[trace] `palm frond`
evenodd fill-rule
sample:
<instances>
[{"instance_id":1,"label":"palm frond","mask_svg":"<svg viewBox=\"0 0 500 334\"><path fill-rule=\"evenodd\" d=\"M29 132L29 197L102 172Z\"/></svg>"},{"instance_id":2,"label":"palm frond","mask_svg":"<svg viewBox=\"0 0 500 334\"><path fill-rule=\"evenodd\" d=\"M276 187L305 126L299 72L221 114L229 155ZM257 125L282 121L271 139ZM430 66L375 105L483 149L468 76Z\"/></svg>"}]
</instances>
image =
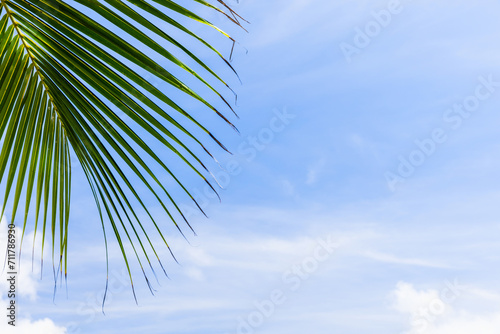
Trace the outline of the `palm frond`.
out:
<instances>
[{"instance_id":1,"label":"palm frond","mask_svg":"<svg viewBox=\"0 0 500 334\"><path fill-rule=\"evenodd\" d=\"M128 269L132 287L133 283L127 247L129 245L149 284L142 262L147 262L153 271L151 256L155 256L162 267L161 261L150 237L152 233L139 217L138 208L147 215L157 233L169 248L164 233L144 202L144 193L137 190L139 183L153 197L182 234L179 218L191 228L172 194L172 189L165 187L155 170L170 176L174 183L201 209L193 196L164 160L163 150L171 152L190 170L215 190L208 179L210 173L203 160L213 156L205 145L208 139L227 151L220 141L184 107L178 104L172 94L186 96L215 113L232 128L237 129L218 108L174 74L180 69L221 101L222 105L233 110L217 87L225 87L231 92L228 84L197 55L173 36L181 34L195 41L221 59L234 71L229 63L218 50L179 21L179 17L198 22L219 32L234 42L230 36L192 11L170 0L106 0L100 1L78 0L73 1L47 0L0 0L0 138L3 144L0 156L0 181L5 189L1 215L12 202L10 220L14 222L20 207L24 206L23 236L30 212L34 212L34 231L42 234L42 265L46 236L52 240L52 257L55 277L60 273L67 277L68 225L70 221L71 167L70 153L74 153L85 174L95 199L105 237L108 226L112 229ZM221 8L201 0L192 1L217 11L239 26L241 18L222 1L218 0ZM157 78L170 87L167 94L147 80L148 76ZM154 51L171 66L162 66L146 53L145 48ZM198 72L175 55L181 54L198 68ZM93 20L94 14L100 15L105 23ZM152 17L162 22L162 29L153 23ZM144 132L154 140L155 144L144 138ZM152 33L160 37L158 41L150 37ZM140 74L138 68L150 74Z\"/></svg>"}]
</instances>

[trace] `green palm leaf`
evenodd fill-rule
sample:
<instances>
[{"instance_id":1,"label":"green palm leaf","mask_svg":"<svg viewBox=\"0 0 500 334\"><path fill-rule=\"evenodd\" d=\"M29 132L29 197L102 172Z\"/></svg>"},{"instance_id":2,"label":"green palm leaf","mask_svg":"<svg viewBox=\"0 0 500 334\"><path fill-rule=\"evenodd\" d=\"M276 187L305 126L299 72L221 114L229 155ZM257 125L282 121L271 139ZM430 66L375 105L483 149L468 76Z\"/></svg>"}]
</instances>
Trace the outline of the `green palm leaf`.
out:
<instances>
[{"instance_id":1,"label":"green palm leaf","mask_svg":"<svg viewBox=\"0 0 500 334\"><path fill-rule=\"evenodd\" d=\"M217 87L230 87L208 65L173 36L180 34L199 43L219 57L232 69L226 59L210 44L179 22L179 18L194 20L215 29L234 42L227 34L190 10L170 0L105 0L101 1L75 0L83 10L60 0L0 0L0 130L2 145L0 156L0 181L5 189L1 215L5 212L8 203L12 203L10 219L13 223L24 205L23 236L27 225L29 213L33 213L35 235L42 233L42 266L45 241L50 236L54 271L56 280L59 272L67 278L67 251L71 185L71 151L76 156L88 180L100 215L107 248L106 229L110 226L119 245L133 284L129 260L131 255L137 260L149 285L143 263L147 262L154 272L150 259L153 255L163 267L150 236L151 232L139 217L138 208L148 216L158 234L168 247L164 234L143 200L144 193L137 192L138 182L154 197L181 233L177 220L181 219L191 227L168 189L164 186L155 170L170 176L175 184L197 204L187 188L164 161L161 154L165 149L172 153L190 170L213 188L208 179L209 172L198 152L214 158L204 144L209 136L219 147L225 148L208 129L175 100L171 94L188 96L216 114L232 127L236 128L222 112L174 74L180 69L220 100L222 104L233 110ZM220 0L221 9L203 0L193 1L219 12L241 27L240 17ZM144 52L145 47L151 49L172 65L167 69ZM168 85L168 95L151 84L147 78L153 76ZM196 71L174 54L181 54L200 69ZM101 15L107 24L101 24L90 17L90 13ZM143 139L145 133L154 138L155 146ZM151 16L162 21L162 29L151 21ZM150 74L140 75L135 68L141 68ZM158 35L161 40L150 38L151 33ZM203 78L199 71L203 71L208 78Z\"/></svg>"}]
</instances>

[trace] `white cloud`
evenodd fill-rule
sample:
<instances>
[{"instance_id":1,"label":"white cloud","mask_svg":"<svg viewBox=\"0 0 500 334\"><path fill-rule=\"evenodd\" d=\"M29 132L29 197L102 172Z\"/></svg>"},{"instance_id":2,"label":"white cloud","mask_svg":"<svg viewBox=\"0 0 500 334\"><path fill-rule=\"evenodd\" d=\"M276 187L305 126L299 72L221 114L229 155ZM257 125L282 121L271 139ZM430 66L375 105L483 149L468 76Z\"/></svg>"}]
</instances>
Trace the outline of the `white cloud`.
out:
<instances>
[{"instance_id":1,"label":"white cloud","mask_svg":"<svg viewBox=\"0 0 500 334\"><path fill-rule=\"evenodd\" d=\"M391 293L394 299L393 308L401 313L412 313L417 311L420 307L424 307L430 304L432 300L439 298L439 292L436 290L416 290L412 284L404 282L398 282L396 289Z\"/></svg>"},{"instance_id":2,"label":"white cloud","mask_svg":"<svg viewBox=\"0 0 500 334\"><path fill-rule=\"evenodd\" d=\"M41 334L62 334L66 333L66 329L62 327L55 325L53 321L47 318L44 319L35 321L32 321L28 319L21 319L17 322L15 327L8 325L4 320L0 324L0 330L2 334L34 334L32 333Z\"/></svg>"},{"instance_id":3,"label":"white cloud","mask_svg":"<svg viewBox=\"0 0 500 334\"><path fill-rule=\"evenodd\" d=\"M431 327L428 331L429 334L468 334L472 333L491 334L497 334L500 327L500 313L499 314L479 316L465 314L452 318L442 325Z\"/></svg>"},{"instance_id":4,"label":"white cloud","mask_svg":"<svg viewBox=\"0 0 500 334\"><path fill-rule=\"evenodd\" d=\"M495 293L472 287L467 287L454 296L452 292L446 287L439 291L434 289L422 290L417 290L412 284L404 282L399 282L394 291L391 292L392 306L398 312L406 315L410 315L408 327L404 334L418 334L422 333L433 334L468 334L472 333L491 334L497 334L500 327L500 310L494 310L487 312L475 310L470 310L475 307L473 303L465 303L470 309L463 308L464 303L460 303L461 307L455 306L455 301L468 295L474 299L485 302L492 299L497 299L498 295Z\"/></svg>"},{"instance_id":5,"label":"white cloud","mask_svg":"<svg viewBox=\"0 0 500 334\"><path fill-rule=\"evenodd\" d=\"M6 272L5 270L0 282L0 306L2 313L0 324L0 332L3 334L30 334L34 333L41 334L62 334L66 333L66 329L55 324L51 319L47 318L33 321L33 320L19 313L19 309L17 309L15 328L7 323L8 319L5 313L10 301L6 299L9 288L6 278ZM21 260L21 269L18 271L16 288L18 295L15 302L19 305L19 297L25 297L32 301L36 301L37 293L39 269L35 266L33 271L31 271L31 259L25 256ZM0 250L6 250L7 230L8 223L6 218L2 217L0 224ZM32 245L30 242L33 238L33 233L30 233L25 236L25 242L22 250L31 249ZM16 246L20 243L21 230L16 228L17 241Z\"/></svg>"}]
</instances>

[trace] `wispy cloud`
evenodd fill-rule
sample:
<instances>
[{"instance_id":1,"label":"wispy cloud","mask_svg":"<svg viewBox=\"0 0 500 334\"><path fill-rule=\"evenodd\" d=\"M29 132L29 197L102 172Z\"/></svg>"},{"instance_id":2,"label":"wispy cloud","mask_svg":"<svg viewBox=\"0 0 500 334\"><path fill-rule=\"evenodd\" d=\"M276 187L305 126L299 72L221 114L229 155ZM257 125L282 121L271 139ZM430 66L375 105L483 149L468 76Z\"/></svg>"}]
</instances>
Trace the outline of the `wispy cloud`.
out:
<instances>
[{"instance_id":1,"label":"wispy cloud","mask_svg":"<svg viewBox=\"0 0 500 334\"><path fill-rule=\"evenodd\" d=\"M421 259L399 257L394 255L380 252L372 251L366 251L361 253L361 255L374 260L386 263L390 263L404 265L408 265L428 267L435 268L449 268L448 265L438 263L433 261Z\"/></svg>"}]
</instances>

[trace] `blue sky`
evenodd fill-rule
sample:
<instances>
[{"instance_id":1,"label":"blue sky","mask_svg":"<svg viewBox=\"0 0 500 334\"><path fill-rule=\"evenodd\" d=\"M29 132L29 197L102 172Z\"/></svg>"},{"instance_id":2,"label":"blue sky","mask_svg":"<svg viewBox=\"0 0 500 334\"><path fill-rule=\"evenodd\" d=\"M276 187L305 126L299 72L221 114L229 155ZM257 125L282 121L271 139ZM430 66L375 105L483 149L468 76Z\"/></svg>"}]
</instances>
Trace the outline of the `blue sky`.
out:
<instances>
[{"instance_id":1,"label":"blue sky","mask_svg":"<svg viewBox=\"0 0 500 334\"><path fill-rule=\"evenodd\" d=\"M25 270L20 278L19 327L15 333L190 333L346 333L444 334L497 333L500 326L500 291L498 287L500 252L500 134L498 130L500 99L500 4L496 1L360 1L242 0L232 6L251 22L248 33L234 32L241 45L236 47L233 62L244 84L230 78L238 93L239 136L219 123L213 125L234 155L217 154L222 165L236 168L232 176L214 168L227 188L220 191L223 202L201 195L209 220L194 212L190 216L198 235L187 242L168 224L168 237L180 266L170 259L167 251L161 249L171 280L159 276L154 297L137 275L138 307L134 302L118 250L110 245L112 287L103 315L100 308L105 278L104 246L97 214L79 168L75 165L68 298L63 289L52 302L53 281L49 267L40 281L36 265L33 273ZM228 27L223 20L208 12L213 22ZM0 282L2 303L6 302L4 279ZM193 182L192 189L202 195L204 186ZM192 205L186 200L182 206L189 211ZM356 52L346 55L346 45Z\"/></svg>"}]
</instances>

